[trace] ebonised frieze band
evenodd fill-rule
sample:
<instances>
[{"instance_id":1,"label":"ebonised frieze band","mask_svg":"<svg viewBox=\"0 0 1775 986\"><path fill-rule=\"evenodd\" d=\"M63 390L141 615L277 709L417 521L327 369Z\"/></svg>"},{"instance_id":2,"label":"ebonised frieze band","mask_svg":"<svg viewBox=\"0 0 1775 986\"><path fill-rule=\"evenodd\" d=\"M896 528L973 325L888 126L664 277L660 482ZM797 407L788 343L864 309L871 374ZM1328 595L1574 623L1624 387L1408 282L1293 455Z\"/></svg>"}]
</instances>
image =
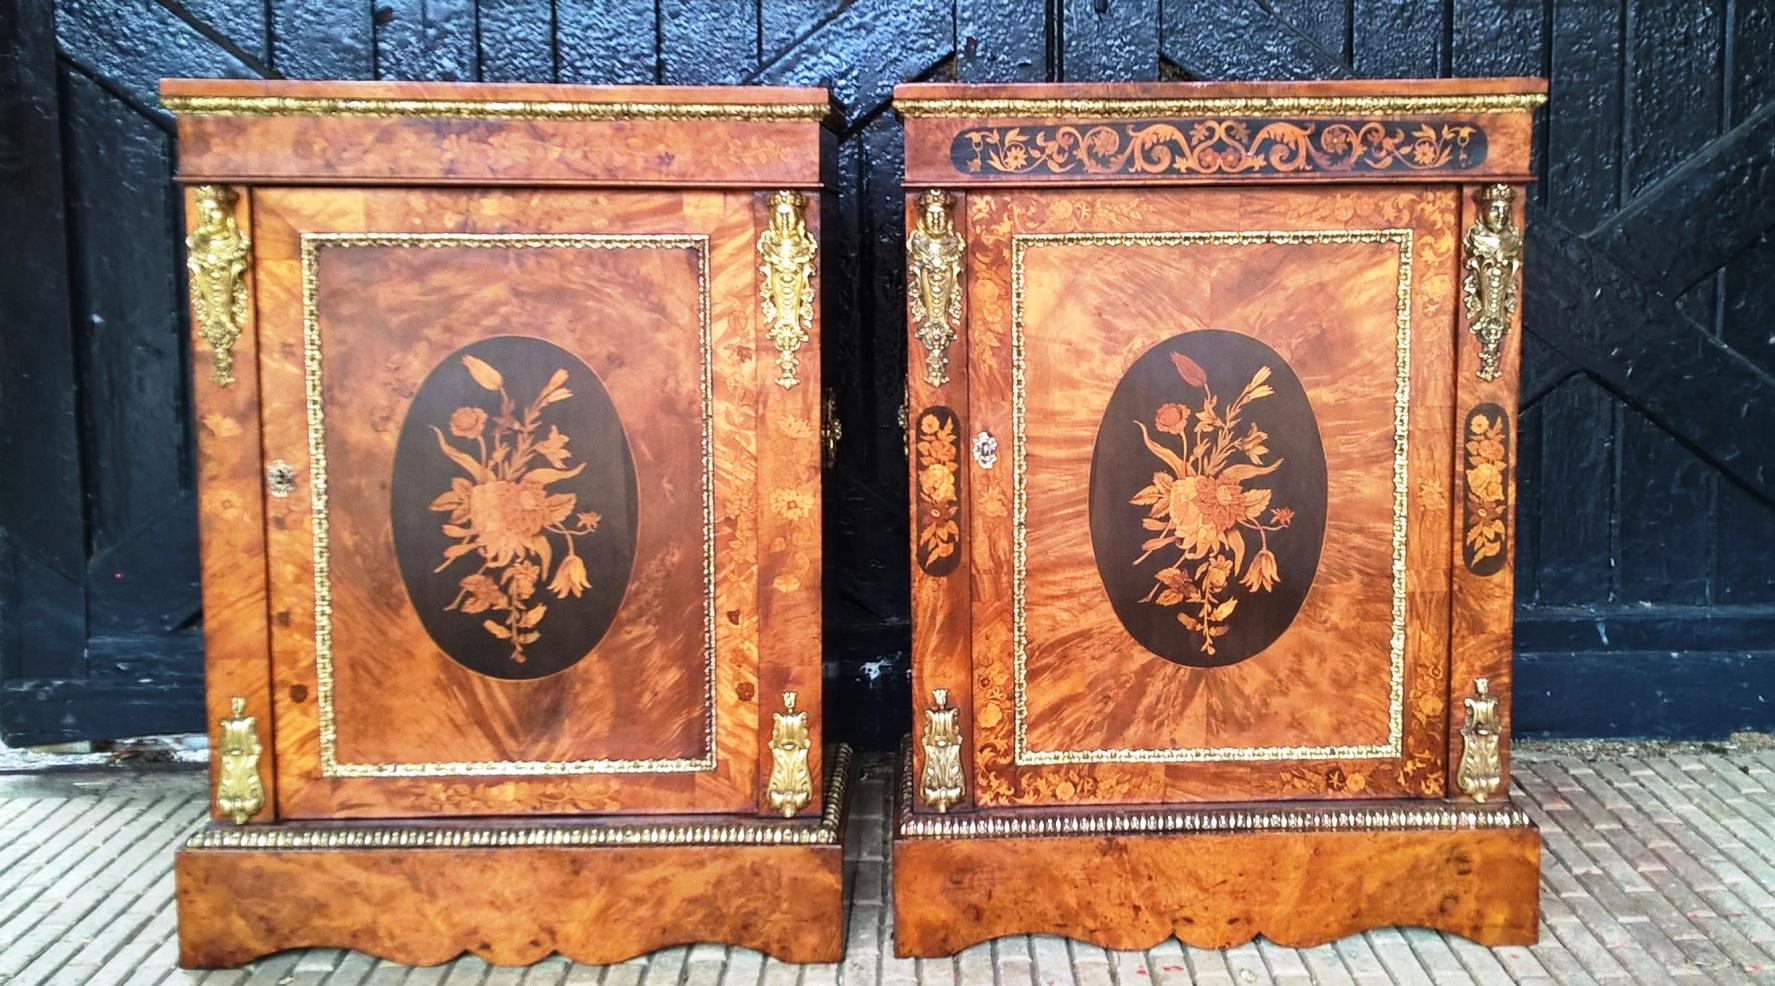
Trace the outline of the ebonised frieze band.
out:
<instances>
[{"instance_id":1,"label":"ebonised frieze band","mask_svg":"<svg viewBox=\"0 0 1775 986\"><path fill-rule=\"evenodd\" d=\"M1282 176L1314 173L1363 174L1470 171L1485 164L1487 146L1485 129L1470 119L1409 119L1401 120L1189 117L1165 119L978 127L961 130L951 141L950 160L958 173L988 177L1085 175L1098 177L1211 176Z\"/></svg>"}]
</instances>

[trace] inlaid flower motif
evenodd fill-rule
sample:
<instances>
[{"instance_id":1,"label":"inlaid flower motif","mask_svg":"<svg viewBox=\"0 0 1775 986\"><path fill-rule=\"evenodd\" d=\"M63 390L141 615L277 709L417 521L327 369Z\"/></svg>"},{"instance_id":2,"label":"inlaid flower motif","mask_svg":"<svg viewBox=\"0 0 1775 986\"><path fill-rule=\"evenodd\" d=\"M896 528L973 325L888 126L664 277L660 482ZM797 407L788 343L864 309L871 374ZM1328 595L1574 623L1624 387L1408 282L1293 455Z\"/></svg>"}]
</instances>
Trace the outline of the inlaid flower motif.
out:
<instances>
[{"instance_id":1,"label":"inlaid flower motif","mask_svg":"<svg viewBox=\"0 0 1775 986\"><path fill-rule=\"evenodd\" d=\"M450 420L450 430L453 436L470 439L478 438L485 426L487 418L486 412L478 407L458 407L453 413Z\"/></svg>"},{"instance_id":2,"label":"inlaid flower motif","mask_svg":"<svg viewBox=\"0 0 1775 986\"><path fill-rule=\"evenodd\" d=\"M1260 367L1234 400L1221 410L1203 367L1179 352L1169 356L1185 386L1201 393L1200 403L1167 402L1155 409L1152 428L1137 420L1145 446L1163 467L1129 501L1148 508L1141 525L1151 534L1134 564L1141 565L1156 555L1169 562L1153 574L1154 585L1141 602L1179 609L1175 619L1198 637L1203 654L1215 654L1215 640L1230 631L1228 624L1243 595L1272 591L1282 578L1276 555L1269 549L1268 534L1288 528L1293 518L1292 509L1272 506L1273 489L1253 483L1277 470L1284 460L1268 461L1267 432L1243 419L1251 404L1273 394L1270 367Z\"/></svg>"},{"instance_id":3,"label":"inlaid flower motif","mask_svg":"<svg viewBox=\"0 0 1775 986\"><path fill-rule=\"evenodd\" d=\"M1161 432L1181 436L1188 421L1189 411L1184 405L1176 403L1167 403L1161 405L1155 414L1155 429Z\"/></svg>"},{"instance_id":4,"label":"inlaid flower motif","mask_svg":"<svg viewBox=\"0 0 1775 986\"><path fill-rule=\"evenodd\" d=\"M785 488L773 491L770 498L770 504L774 513L786 520L793 521L804 519L812 515L814 507L814 497L809 491Z\"/></svg>"},{"instance_id":5,"label":"inlaid flower motif","mask_svg":"<svg viewBox=\"0 0 1775 986\"><path fill-rule=\"evenodd\" d=\"M1465 444L1466 528L1465 537L1469 567L1503 553L1505 545L1507 504L1504 482L1507 465L1503 416L1477 411L1470 416Z\"/></svg>"},{"instance_id":6,"label":"inlaid flower motif","mask_svg":"<svg viewBox=\"0 0 1775 986\"><path fill-rule=\"evenodd\" d=\"M918 556L920 565L927 570L955 554L959 545L959 503L957 479L960 460L960 448L954 417L946 412L926 411L919 415L915 446L917 493L920 515L918 519Z\"/></svg>"},{"instance_id":7,"label":"inlaid flower motif","mask_svg":"<svg viewBox=\"0 0 1775 986\"><path fill-rule=\"evenodd\" d=\"M548 606L537 600L537 587L544 582L555 598L578 597L590 586L585 565L575 549L575 540L595 533L600 519L595 511L578 511L578 494L551 490L554 485L579 475L585 463L570 467L569 438L552 425L540 436L545 407L572 398L566 369L556 369L532 401L520 409L507 391L502 373L482 359L465 355L460 359L475 384L499 399L495 414L474 405L458 406L448 419L449 435L433 426L440 451L463 472L428 507L448 516L440 529L455 542L446 548L438 573L465 557L479 565L458 580L459 591L446 610L489 615L481 624L486 633L510 643L512 662L525 662L524 648L538 640Z\"/></svg>"}]
</instances>

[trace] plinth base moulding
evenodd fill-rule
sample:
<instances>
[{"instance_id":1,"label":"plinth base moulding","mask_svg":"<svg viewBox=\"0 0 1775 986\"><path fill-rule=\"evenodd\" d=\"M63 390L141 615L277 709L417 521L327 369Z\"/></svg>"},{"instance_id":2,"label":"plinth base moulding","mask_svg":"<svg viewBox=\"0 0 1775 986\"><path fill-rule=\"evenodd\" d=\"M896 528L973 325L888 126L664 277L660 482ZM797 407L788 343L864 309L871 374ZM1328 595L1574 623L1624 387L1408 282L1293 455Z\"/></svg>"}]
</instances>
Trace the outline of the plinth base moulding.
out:
<instances>
[{"instance_id":1,"label":"plinth base moulding","mask_svg":"<svg viewBox=\"0 0 1775 986\"><path fill-rule=\"evenodd\" d=\"M1419 926L1450 932L1487 945L1527 945L1536 940L1540 847L1537 826L1505 800L1480 806L1376 804L1203 806L1076 811L983 810L968 816L914 815L909 809L905 759L893 841L895 951L902 957L940 957L1000 936L1051 933L1116 950L1143 950L1174 936L1193 947L1228 948L1261 936L1287 947L1311 947L1374 927Z\"/></svg>"},{"instance_id":2,"label":"plinth base moulding","mask_svg":"<svg viewBox=\"0 0 1775 986\"><path fill-rule=\"evenodd\" d=\"M344 947L409 965L435 965L469 952L496 965L526 965L558 953L578 962L608 964L683 943L714 942L755 949L787 962L836 962L843 956L843 834L853 770L849 749L835 755L824 816L816 820L760 820L754 816L563 821L477 825L441 822L419 825L341 823L287 824L259 831L212 825L196 833L175 858L175 882L179 914L180 964L187 968L232 967L281 950L303 947Z\"/></svg>"}]
</instances>

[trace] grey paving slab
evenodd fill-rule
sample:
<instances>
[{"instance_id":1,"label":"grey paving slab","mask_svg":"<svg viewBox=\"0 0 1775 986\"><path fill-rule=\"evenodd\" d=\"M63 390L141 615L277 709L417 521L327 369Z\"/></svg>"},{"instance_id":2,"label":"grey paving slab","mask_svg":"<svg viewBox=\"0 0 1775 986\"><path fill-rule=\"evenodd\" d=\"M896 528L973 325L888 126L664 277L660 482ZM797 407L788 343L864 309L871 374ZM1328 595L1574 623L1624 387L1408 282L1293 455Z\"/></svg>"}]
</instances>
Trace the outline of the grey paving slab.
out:
<instances>
[{"instance_id":1,"label":"grey paving slab","mask_svg":"<svg viewBox=\"0 0 1775 986\"><path fill-rule=\"evenodd\" d=\"M1143 952L1116 952L1052 936L1010 938L968 949L952 959L912 960L894 957L886 819L891 768L880 758L864 762L849 849L849 949L843 964L791 966L746 950L706 944L674 948L608 967L576 965L557 956L527 968L498 968L470 956L433 968L411 969L355 953L316 949L272 956L239 970L177 970L170 870L172 849L203 817L204 780L192 770L116 768L0 775L0 986L136 986L693 986L1168 986L1173 983L1229 986L1457 986L1463 984L1775 986L1775 748L1751 740L1743 745L1531 744L1516 751L1516 795L1544 832L1541 938L1533 947L1488 949L1425 929L1380 929L1300 951L1261 940L1219 953L1166 942Z\"/></svg>"}]
</instances>

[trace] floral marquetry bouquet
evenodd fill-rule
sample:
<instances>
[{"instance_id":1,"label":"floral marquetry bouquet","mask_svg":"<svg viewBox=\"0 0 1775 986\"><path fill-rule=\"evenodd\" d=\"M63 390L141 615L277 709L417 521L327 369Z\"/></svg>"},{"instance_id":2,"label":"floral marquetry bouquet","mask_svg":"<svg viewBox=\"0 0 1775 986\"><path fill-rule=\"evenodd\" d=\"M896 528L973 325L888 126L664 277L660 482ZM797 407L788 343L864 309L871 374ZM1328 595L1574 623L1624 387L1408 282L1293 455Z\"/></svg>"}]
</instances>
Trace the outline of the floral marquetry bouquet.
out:
<instances>
[{"instance_id":1,"label":"floral marquetry bouquet","mask_svg":"<svg viewBox=\"0 0 1775 986\"><path fill-rule=\"evenodd\" d=\"M573 397L566 369L556 369L532 401L520 409L507 392L502 374L486 361L466 354L460 359L477 385L499 398L495 414L476 406L458 406L448 420L448 434L433 426L440 450L465 473L451 479L450 488L431 501L430 510L449 514L441 530L456 542L445 549L438 573L465 557L479 565L458 581L459 591L446 609L469 614L488 614L480 626L492 636L510 642L512 662L525 662L525 647L541 638L540 626L548 610L538 590L543 587L557 599L580 596L590 586L584 561L575 550L575 539L594 534L601 520L597 512L578 510L578 495L549 488L581 473L586 464L570 465L569 437L552 424L542 434L545 408Z\"/></svg>"},{"instance_id":2,"label":"floral marquetry bouquet","mask_svg":"<svg viewBox=\"0 0 1775 986\"><path fill-rule=\"evenodd\" d=\"M1203 394L1200 403L1163 403L1154 413L1150 430L1146 422L1137 422L1145 446L1164 467L1128 502L1148 508L1141 524L1150 534L1134 564L1138 565L1157 555L1170 563L1153 574L1154 584L1141 602L1180 609L1175 618L1200 639L1202 653L1215 654L1215 640L1229 632L1228 622L1239 606L1241 596L1271 591L1281 578L1276 556L1270 549L1268 535L1292 524L1293 510L1271 505L1273 490L1255 483L1284 464L1282 458L1266 462L1268 434L1255 423L1243 421L1250 405L1273 394L1270 367L1260 367L1236 397L1222 409L1201 365L1174 351L1169 357L1183 381Z\"/></svg>"}]
</instances>

